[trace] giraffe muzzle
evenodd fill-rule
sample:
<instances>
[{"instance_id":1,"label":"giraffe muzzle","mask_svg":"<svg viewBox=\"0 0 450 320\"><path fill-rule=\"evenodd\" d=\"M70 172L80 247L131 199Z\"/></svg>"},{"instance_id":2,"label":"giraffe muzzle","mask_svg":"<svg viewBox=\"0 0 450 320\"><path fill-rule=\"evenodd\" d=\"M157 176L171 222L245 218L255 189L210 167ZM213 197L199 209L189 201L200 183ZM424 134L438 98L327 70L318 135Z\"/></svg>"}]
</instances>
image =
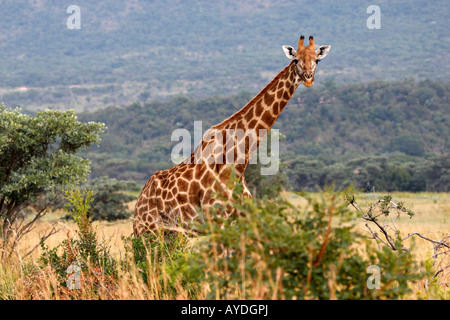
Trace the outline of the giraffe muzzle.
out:
<instances>
[{"instance_id":1,"label":"giraffe muzzle","mask_svg":"<svg viewBox=\"0 0 450 320\"><path fill-rule=\"evenodd\" d=\"M304 74L305 80L309 80L308 81L312 80L313 77L313 73L311 72L304 72Z\"/></svg>"},{"instance_id":2,"label":"giraffe muzzle","mask_svg":"<svg viewBox=\"0 0 450 320\"><path fill-rule=\"evenodd\" d=\"M314 77L312 73L306 73L305 71L304 76L303 84L307 87L311 87L313 85L314 81Z\"/></svg>"}]
</instances>

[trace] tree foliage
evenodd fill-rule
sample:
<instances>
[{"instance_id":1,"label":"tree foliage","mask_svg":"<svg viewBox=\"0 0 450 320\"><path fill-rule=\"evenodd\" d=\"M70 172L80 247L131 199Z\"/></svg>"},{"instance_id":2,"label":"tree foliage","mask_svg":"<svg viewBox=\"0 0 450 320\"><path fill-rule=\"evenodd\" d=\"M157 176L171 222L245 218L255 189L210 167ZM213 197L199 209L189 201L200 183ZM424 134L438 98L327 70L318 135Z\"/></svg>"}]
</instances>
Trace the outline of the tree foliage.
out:
<instances>
[{"instance_id":1,"label":"tree foliage","mask_svg":"<svg viewBox=\"0 0 450 320\"><path fill-rule=\"evenodd\" d=\"M79 286L92 285L97 291L106 286L111 286L117 277L116 261L114 260L109 251L109 247L99 242L97 234L92 226L92 221L89 216L93 195L92 190L84 190L74 189L65 192L65 198L69 203L68 208L77 226L77 237L75 238L69 236L58 245L50 249L42 240L41 243L42 253L40 257L40 262L45 266L51 267L55 272L59 282L53 290L57 291L68 292L67 288L70 283L71 273L75 272L69 268L78 268L80 272L78 281L80 281ZM77 290L72 290L72 298L77 298Z\"/></svg>"},{"instance_id":2,"label":"tree foliage","mask_svg":"<svg viewBox=\"0 0 450 320\"><path fill-rule=\"evenodd\" d=\"M3 254L12 252L9 245L15 246L18 239L32 227L33 223L45 213L45 208L34 208L37 210L33 218L25 223L20 214L21 210L45 191L54 191L59 187L76 185L85 180L90 172L90 161L82 158L76 153L100 141L100 134L103 130L104 124L95 122L83 123L78 120L76 114L72 111L61 111L47 110L32 116L21 113L18 109L10 110L1 105L0 110L0 235L3 242ZM15 235L16 239L10 243L10 237Z\"/></svg>"},{"instance_id":3,"label":"tree foliage","mask_svg":"<svg viewBox=\"0 0 450 320\"><path fill-rule=\"evenodd\" d=\"M417 0L406 3L381 0L376 3L382 7L382 28L374 32L365 27L367 3L346 0L333 3L318 1L305 6L294 0L269 2L229 0L225 3L199 0L171 1L135 1L131 4L123 1L113 0L81 3L81 30L66 30L65 21L70 15L65 12L66 6L54 1L46 1L36 5L30 1L6 0L0 2L0 12L5 12L0 21L0 29L6 37L2 37L0 88L12 88L0 98L10 105L64 105L88 110L113 105L125 105L137 100L158 99L183 92L193 96L204 96L235 93L242 88L257 93L268 81L268 75L282 69L287 63L280 45L294 45L301 33L315 36L319 44L333 45L332 58L318 68L322 72L315 83L332 79L343 81L365 81L379 79L401 79L412 75L420 79L448 79L450 70L446 63L437 63L429 48L440 48L440 61L448 61L447 31L448 5L446 0L425 1ZM424 102L430 94L425 87L422 93ZM23 92L14 89L23 86L34 88ZM351 59L347 47L352 49ZM170 57L169 52L178 52ZM420 46L415 45L420 38Z\"/></svg>"},{"instance_id":4,"label":"tree foliage","mask_svg":"<svg viewBox=\"0 0 450 320\"><path fill-rule=\"evenodd\" d=\"M343 162L334 161L329 164L322 160L309 156L299 156L290 162L285 171L294 190L317 191L327 185L334 183L337 187L342 188L352 185L363 191L404 191L417 192L421 191L438 192L448 192L450 183L449 166L450 160L448 155L437 156L428 158L418 158L400 154L389 156L366 156Z\"/></svg>"},{"instance_id":5,"label":"tree foliage","mask_svg":"<svg viewBox=\"0 0 450 320\"><path fill-rule=\"evenodd\" d=\"M449 184L446 164L450 148L449 142L450 114L447 92L450 92L449 82L408 80L395 82L381 81L358 84L339 84L329 80L323 87L318 86L297 92L279 118L274 126L286 138L280 141L280 168L287 168L275 177L266 177L267 187L272 178L286 176L294 190L316 190L333 181L343 186L353 183L360 188L375 186L376 190L433 191L445 191ZM178 97L166 102L137 103L124 108L113 107L91 113L80 114L81 119L105 122L109 129L103 140L100 148L86 151L93 164L93 177L105 175L122 180L132 179L143 184L155 171L173 166L170 157L171 150L177 142L171 141L171 133L178 128L187 129L193 137L193 122L201 120L203 131L229 117L247 103L253 97L249 92L233 96L198 99ZM259 166L252 165L248 168L249 182L259 170Z\"/></svg>"},{"instance_id":6,"label":"tree foliage","mask_svg":"<svg viewBox=\"0 0 450 320\"><path fill-rule=\"evenodd\" d=\"M139 191L137 184L131 181L121 181L103 176L91 180L83 186L92 192L93 194L90 205L91 209L88 213L89 217L92 221L101 220L112 221L129 218L132 214L131 210L128 207L128 203L136 199L134 198L136 197L126 192L135 191ZM72 214L66 216L66 218L73 218Z\"/></svg>"}]
</instances>

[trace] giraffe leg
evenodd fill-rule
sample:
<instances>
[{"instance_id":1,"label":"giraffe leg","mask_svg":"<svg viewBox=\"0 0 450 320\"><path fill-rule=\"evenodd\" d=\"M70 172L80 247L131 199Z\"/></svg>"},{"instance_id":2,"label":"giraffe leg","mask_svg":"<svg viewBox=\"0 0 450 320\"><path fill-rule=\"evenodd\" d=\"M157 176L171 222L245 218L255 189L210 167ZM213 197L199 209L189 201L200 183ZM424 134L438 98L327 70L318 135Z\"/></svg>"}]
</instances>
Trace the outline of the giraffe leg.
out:
<instances>
[{"instance_id":1,"label":"giraffe leg","mask_svg":"<svg viewBox=\"0 0 450 320\"><path fill-rule=\"evenodd\" d=\"M157 222L154 216L154 211L156 210L151 210L153 211L142 213L141 211L139 215L135 215L133 223L133 231L135 236L138 237L145 233L152 233L156 234L157 224Z\"/></svg>"},{"instance_id":2,"label":"giraffe leg","mask_svg":"<svg viewBox=\"0 0 450 320\"><path fill-rule=\"evenodd\" d=\"M244 178L243 181L243 188L244 186L243 194L244 198L250 198L251 200L252 196L252 195Z\"/></svg>"}]
</instances>

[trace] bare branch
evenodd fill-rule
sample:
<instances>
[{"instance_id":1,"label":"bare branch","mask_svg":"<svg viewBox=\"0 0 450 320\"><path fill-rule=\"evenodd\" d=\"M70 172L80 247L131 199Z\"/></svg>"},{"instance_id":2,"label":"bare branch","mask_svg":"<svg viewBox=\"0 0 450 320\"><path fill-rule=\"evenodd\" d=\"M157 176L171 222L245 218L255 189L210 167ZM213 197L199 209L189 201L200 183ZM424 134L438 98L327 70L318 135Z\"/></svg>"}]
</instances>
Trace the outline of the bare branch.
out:
<instances>
[{"instance_id":1,"label":"bare branch","mask_svg":"<svg viewBox=\"0 0 450 320\"><path fill-rule=\"evenodd\" d=\"M389 246L390 246L389 244L385 242L378 236L377 232L373 231L370 227L368 223L365 224L365 225L373 236L373 238L378 240L384 244L384 245Z\"/></svg>"},{"instance_id":2,"label":"bare branch","mask_svg":"<svg viewBox=\"0 0 450 320\"><path fill-rule=\"evenodd\" d=\"M449 268L450 268L450 265L448 265L443 268L439 270L435 273L434 278L435 278L441 273L445 270Z\"/></svg>"},{"instance_id":3,"label":"bare branch","mask_svg":"<svg viewBox=\"0 0 450 320\"><path fill-rule=\"evenodd\" d=\"M49 238L51 236L59 232L63 227L60 227L60 228L56 230L56 226L60 223L56 223L54 224L53 224L51 229L47 234L42 237L41 236L41 241L32 249L22 257L22 259L26 258L28 256L33 252L40 246L41 242L43 242Z\"/></svg>"},{"instance_id":4,"label":"bare branch","mask_svg":"<svg viewBox=\"0 0 450 320\"><path fill-rule=\"evenodd\" d=\"M416 235L423 239L431 242L435 244L440 245L445 247L450 248L450 245L446 243L441 241L437 241L424 236L421 234L417 232L412 232L414 233L410 233L401 240L405 240L411 237L412 236Z\"/></svg>"}]
</instances>

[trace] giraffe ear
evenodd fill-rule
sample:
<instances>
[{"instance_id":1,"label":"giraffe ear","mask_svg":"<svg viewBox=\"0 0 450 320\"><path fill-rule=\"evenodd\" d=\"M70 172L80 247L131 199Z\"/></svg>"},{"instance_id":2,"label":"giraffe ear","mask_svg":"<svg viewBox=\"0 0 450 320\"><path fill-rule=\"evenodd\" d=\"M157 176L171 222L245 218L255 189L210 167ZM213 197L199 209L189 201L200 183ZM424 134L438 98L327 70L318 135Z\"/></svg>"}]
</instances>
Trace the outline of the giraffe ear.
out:
<instances>
[{"instance_id":1,"label":"giraffe ear","mask_svg":"<svg viewBox=\"0 0 450 320\"><path fill-rule=\"evenodd\" d=\"M319 61L326 57L331 48L331 46L329 45L323 45L325 46L321 46L316 50L317 56L318 54L318 59Z\"/></svg>"},{"instance_id":2,"label":"giraffe ear","mask_svg":"<svg viewBox=\"0 0 450 320\"><path fill-rule=\"evenodd\" d=\"M282 46L283 50L285 54L289 59L293 60L295 59L296 51L292 46Z\"/></svg>"}]
</instances>

